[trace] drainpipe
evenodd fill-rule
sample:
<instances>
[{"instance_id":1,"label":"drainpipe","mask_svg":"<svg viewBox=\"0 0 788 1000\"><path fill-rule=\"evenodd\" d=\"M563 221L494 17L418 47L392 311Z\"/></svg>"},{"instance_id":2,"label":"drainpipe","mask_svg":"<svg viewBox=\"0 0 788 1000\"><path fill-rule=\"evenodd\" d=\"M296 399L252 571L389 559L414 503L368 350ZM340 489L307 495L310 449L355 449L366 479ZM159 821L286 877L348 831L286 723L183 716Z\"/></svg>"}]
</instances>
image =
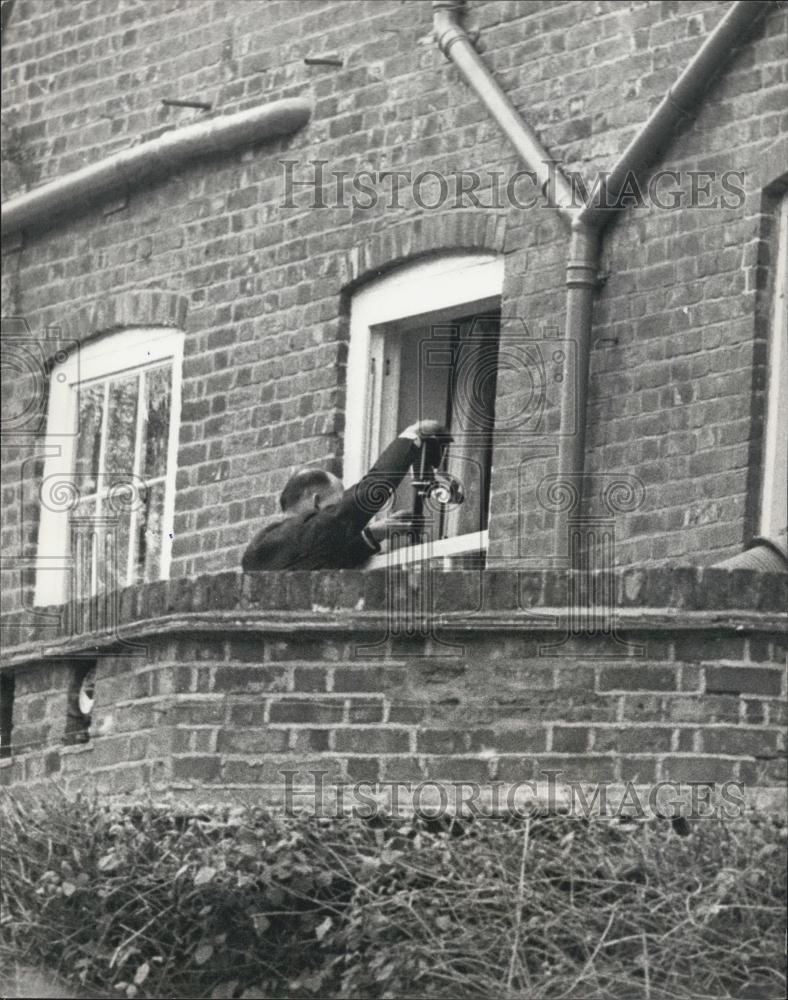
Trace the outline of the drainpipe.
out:
<instances>
[{"instance_id":1,"label":"drainpipe","mask_svg":"<svg viewBox=\"0 0 788 1000\"><path fill-rule=\"evenodd\" d=\"M736 0L715 28L616 163L597 196L597 203L587 203L579 209L573 206L571 188L561 171L555 170L555 184L551 186L550 160L534 130L525 124L483 63L457 19L465 8L465 0L434 0L434 31L440 47L489 110L530 169L534 171L549 202L569 225L571 233L566 272L565 337L575 344L577 379L565 379L562 388L558 465L559 476L566 478L581 476L585 466L585 425L592 329L592 313L603 230L618 207L618 199L629 175L646 169L669 141L679 120L692 114L705 90L735 48L742 44L775 0ZM556 517L555 552L563 550L567 536L567 512Z\"/></svg>"},{"instance_id":2,"label":"drainpipe","mask_svg":"<svg viewBox=\"0 0 788 1000\"><path fill-rule=\"evenodd\" d=\"M736 48L741 45L770 7L770 0L739 0L733 4L616 162L595 200L584 205L574 219L566 273L566 338L575 344L577 375L575 382L565 378L561 403L561 434L559 438L558 475L563 479L581 477L585 467L586 406L592 334L592 310L603 230L618 209L620 194L630 176L635 176L653 163L673 136L677 124L694 113L709 84ZM557 515L555 530L555 551L559 553L566 543L569 512ZM581 481L577 494L583 494Z\"/></svg>"},{"instance_id":3,"label":"drainpipe","mask_svg":"<svg viewBox=\"0 0 788 1000\"><path fill-rule=\"evenodd\" d=\"M601 230L577 217L573 220L566 267L565 338L566 344L574 344L575 376L563 378L560 407L560 431L557 471L561 480L569 481L582 474L585 463L586 410L589 375L593 304L597 285L597 277L601 247ZM570 511L557 515L556 536L556 553L566 538L567 521ZM577 488L578 500L582 494L582 485Z\"/></svg>"},{"instance_id":4,"label":"drainpipe","mask_svg":"<svg viewBox=\"0 0 788 1000\"><path fill-rule=\"evenodd\" d=\"M2 227L4 239L27 229L49 229L59 216L80 212L107 196L124 194L158 176L169 175L191 160L231 150L295 132L307 123L311 114L311 103L302 99L287 99L168 131L155 139L137 144L9 200L2 207Z\"/></svg>"},{"instance_id":5,"label":"drainpipe","mask_svg":"<svg viewBox=\"0 0 788 1000\"><path fill-rule=\"evenodd\" d=\"M690 117L695 111L713 77L721 70L733 50L741 46L771 6L775 6L774 0L738 0L732 5L655 109L645 124L628 145L612 169L595 202L585 205L580 213L581 221L604 228L618 204L618 199L628 177L648 167L661 154L681 119Z\"/></svg>"},{"instance_id":6,"label":"drainpipe","mask_svg":"<svg viewBox=\"0 0 788 1000\"><path fill-rule=\"evenodd\" d=\"M433 24L435 37L441 51L455 65L470 88L474 91L503 131L535 178L541 192L549 204L557 210L566 223L570 224L578 209L572 206L572 191L569 183L541 142L539 136L521 117L477 53L470 38L459 22L460 15L464 12L466 0L433 0Z\"/></svg>"}]
</instances>

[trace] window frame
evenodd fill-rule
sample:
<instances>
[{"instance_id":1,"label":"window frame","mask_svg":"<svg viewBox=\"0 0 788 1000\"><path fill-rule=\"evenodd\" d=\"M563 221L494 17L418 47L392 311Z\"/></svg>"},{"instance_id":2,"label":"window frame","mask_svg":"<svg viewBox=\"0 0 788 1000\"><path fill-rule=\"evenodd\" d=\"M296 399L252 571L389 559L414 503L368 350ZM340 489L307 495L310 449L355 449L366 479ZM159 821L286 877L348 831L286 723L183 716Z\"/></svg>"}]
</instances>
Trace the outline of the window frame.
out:
<instances>
[{"instance_id":1,"label":"window frame","mask_svg":"<svg viewBox=\"0 0 788 1000\"><path fill-rule=\"evenodd\" d=\"M769 345L762 489L759 534L776 544L788 555L788 539L786 535L786 519L788 468L788 343L788 191L784 191L777 206L777 223L778 229L773 311Z\"/></svg>"},{"instance_id":2,"label":"window frame","mask_svg":"<svg viewBox=\"0 0 788 1000\"><path fill-rule=\"evenodd\" d=\"M74 474L78 394L76 387L96 380L113 378L154 367L169 360L172 366L169 433L162 522L162 545L158 579L168 579L171 560L171 536L173 531L177 459L181 406L181 390L184 334L182 330L171 327L135 327L108 334L82 345L64 360L56 359L50 376L46 436L47 455L45 459L43 482L54 477L66 479ZM62 604L69 598L70 552L69 510L54 510L41 503L36 563L35 604L39 606Z\"/></svg>"},{"instance_id":3,"label":"window frame","mask_svg":"<svg viewBox=\"0 0 788 1000\"><path fill-rule=\"evenodd\" d=\"M383 337L374 329L380 325L416 319L421 316L503 297L504 257L498 254L457 252L433 257L403 265L364 286L352 295L350 315L350 341L348 354L344 454L344 478L347 485L358 481L378 456L371 454L368 442L378 439L380 425L386 418L380 405L375 406L374 394L382 404L379 389L370 383L369 374L373 353L380 348ZM484 530L390 551L372 558L366 568L388 565L392 562L402 564L484 550L487 546L488 531ZM372 411L371 429L366 415Z\"/></svg>"}]
</instances>

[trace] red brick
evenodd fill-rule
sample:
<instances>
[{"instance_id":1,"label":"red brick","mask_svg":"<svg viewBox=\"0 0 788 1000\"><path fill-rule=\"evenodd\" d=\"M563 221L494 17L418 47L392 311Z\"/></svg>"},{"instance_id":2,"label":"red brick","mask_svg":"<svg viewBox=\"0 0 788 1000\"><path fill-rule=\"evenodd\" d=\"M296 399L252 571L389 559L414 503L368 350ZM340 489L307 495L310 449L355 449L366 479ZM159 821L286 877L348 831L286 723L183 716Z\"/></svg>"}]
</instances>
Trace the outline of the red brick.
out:
<instances>
[{"instance_id":1,"label":"red brick","mask_svg":"<svg viewBox=\"0 0 788 1000\"><path fill-rule=\"evenodd\" d=\"M430 756L426 758L427 773L430 779L436 779L454 782L482 782L489 781L489 766L486 760L477 759L466 757L448 755L450 756Z\"/></svg>"},{"instance_id":2,"label":"red brick","mask_svg":"<svg viewBox=\"0 0 788 1000\"><path fill-rule=\"evenodd\" d=\"M676 639L674 647L676 660L689 662L698 661L714 662L721 659L736 660L744 660L744 640L740 638L728 637L713 637L703 634Z\"/></svg>"},{"instance_id":3,"label":"red brick","mask_svg":"<svg viewBox=\"0 0 788 1000\"><path fill-rule=\"evenodd\" d=\"M341 721L343 713L343 702L335 700L329 700L318 701L314 699L303 699L290 701L275 701L270 704L269 718L271 722L286 723L320 723L324 724Z\"/></svg>"},{"instance_id":4,"label":"red brick","mask_svg":"<svg viewBox=\"0 0 788 1000\"><path fill-rule=\"evenodd\" d=\"M175 758L172 763L173 772L173 779L177 781L181 780L199 782L214 782L219 779L220 767L220 761L218 756L202 756L198 757L191 757Z\"/></svg>"},{"instance_id":5,"label":"red brick","mask_svg":"<svg viewBox=\"0 0 788 1000\"><path fill-rule=\"evenodd\" d=\"M609 751L616 751L621 754L656 753L669 751L671 747L672 728L668 727L638 726L627 727L623 726L616 728L600 727L594 729L594 751L602 752ZM554 749L556 749L554 736Z\"/></svg>"},{"instance_id":6,"label":"red brick","mask_svg":"<svg viewBox=\"0 0 788 1000\"><path fill-rule=\"evenodd\" d=\"M410 745L409 732L402 730L379 729L371 728L369 729L336 729L335 734L335 747L337 752L386 754L408 752Z\"/></svg>"},{"instance_id":7,"label":"red brick","mask_svg":"<svg viewBox=\"0 0 788 1000\"><path fill-rule=\"evenodd\" d=\"M292 744L294 753L310 752L324 752L329 749L330 735L329 730L325 729L296 729L292 731L293 740Z\"/></svg>"},{"instance_id":8,"label":"red brick","mask_svg":"<svg viewBox=\"0 0 788 1000\"><path fill-rule=\"evenodd\" d=\"M581 757L575 756L568 756L564 757L540 755L535 758L536 776L537 780L547 781L547 772L552 770L562 772L555 780L559 783L575 781L612 781L615 776L615 763L612 758L587 754Z\"/></svg>"},{"instance_id":9,"label":"red brick","mask_svg":"<svg viewBox=\"0 0 788 1000\"><path fill-rule=\"evenodd\" d=\"M213 690L219 692L242 692L257 691L264 692L285 690L286 686L286 676L285 669L281 667L261 666L238 667L227 665L223 665L216 668L213 680Z\"/></svg>"},{"instance_id":10,"label":"red brick","mask_svg":"<svg viewBox=\"0 0 788 1000\"><path fill-rule=\"evenodd\" d=\"M408 724L418 724L425 718L426 712L424 708L414 705L404 705L395 703L390 706L388 719L391 723Z\"/></svg>"},{"instance_id":11,"label":"red brick","mask_svg":"<svg viewBox=\"0 0 788 1000\"><path fill-rule=\"evenodd\" d=\"M288 742L286 730L268 729L222 729L218 734L217 749L218 753L246 753L250 754L275 753L286 751Z\"/></svg>"},{"instance_id":12,"label":"red brick","mask_svg":"<svg viewBox=\"0 0 788 1000\"><path fill-rule=\"evenodd\" d=\"M675 669L671 667L662 667L631 665L633 666L607 667L603 668L600 673L599 687L601 691L610 690L643 691L671 691L676 689L677 679L677 674Z\"/></svg>"},{"instance_id":13,"label":"red brick","mask_svg":"<svg viewBox=\"0 0 788 1000\"><path fill-rule=\"evenodd\" d=\"M418 737L418 752L437 754L460 754L493 746L497 743L497 738L492 730L481 730L465 729L460 731L440 729L419 730Z\"/></svg>"},{"instance_id":14,"label":"red brick","mask_svg":"<svg viewBox=\"0 0 788 1000\"><path fill-rule=\"evenodd\" d=\"M346 763L346 767L347 777L353 781L368 781L375 782L379 780L381 769L381 761L375 757L348 757Z\"/></svg>"},{"instance_id":15,"label":"red brick","mask_svg":"<svg viewBox=\"0 0 788 1000\"><path fill-rule=\"evenodd\" d=\"M762 758L771 758L777 754L776 732L766 730L726 727L720 729L706 728L702 729L703 737L703 750L707 753L715 753L740 756L752 756Z\"/></svg>"},{"instance_id":16,"label":"red brick","mask_svg":"<svg viewBox=\"0 0 788 1000\"><path fill-rule=\"evenodd\" d=\"M552 748L554 752L563 753L582 753L587 749L589 740L589 730L584 727L567 727L556 725L553 729L553 743Z\"/></svg>"},{"instance_id":17,"label":"red brick","mask_svg":"<svg viewBox=\"0 0 788 1000\"><path fill-rule=\"evenodd\" d=\"M335 670L333 690L337 692L359 693L372 692L383 692L401 687L406 673L400 668L383 667L349 668L340 667Z\"/></svg>"},{"instance_id":18,"label":"red brick","mask_svg":"<svg viewBox=\"0 0 788 1000\"><path fill-rule=\"evenodd\" d=\"M728 781L734 779L734 761L707 756L671 756L664 759L661 766L663 780L668 780L686 783L713 784Z\"/></svg>"},{"instance_id":19,"label":"red brick","mask_svg":"<svg viewBox=\"0 0 788 1000\"><path fill-rule=\"evenodd\" d=\"M286 766L271 760L263 763L238 760L227 760L221 764L221 781L228 784L271 785L281 786L284 791L284 778L280 773L280 768ZM218 775L219 758L216 758L216 770Z\"/></svg>"},{"instance_id":20,"label":"red brick","mask_svg":"<svg viewBox=\"0 0 788 1000\"><path fill-rule=\"evenodd\" d=\"M740 694L779 695L781 691L782 673L779 669L758 668L745 666L737 667L717 666L706 668L706 689L709 693L730 694Z\"/></svg>"},{"instance_id":21,"label":"red brick","mask_svg":"<svg viewBox=\"0 0 788 1000\"><path fill-rule=\"evenodd\" d=\"M350 723L377 723L382 722L384 713L384 707L382 701L370 701L368 702L357 699L350 702L348 713L348 719ZM391 718L390 722L404 721Z\"/></svg>"}]
</instances>

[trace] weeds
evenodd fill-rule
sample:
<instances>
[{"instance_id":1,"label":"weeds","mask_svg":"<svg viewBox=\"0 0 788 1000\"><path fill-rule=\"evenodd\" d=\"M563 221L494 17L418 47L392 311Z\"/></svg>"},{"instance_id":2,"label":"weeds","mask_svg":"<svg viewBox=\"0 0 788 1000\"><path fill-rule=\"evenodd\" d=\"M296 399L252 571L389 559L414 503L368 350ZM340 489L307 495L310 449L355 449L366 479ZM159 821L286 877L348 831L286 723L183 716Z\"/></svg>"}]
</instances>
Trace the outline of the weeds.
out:
<instances>
[{"instance_id":1,"label":"weeds","mask_svg":"<svg viewBox=\"0 0 788 1000\"><path fill-rule=\"evenodd\" d=\"M123 997L520 997L528 1000L762 998L785 996L785 826L760 815L734 822L699 821L689 837L677 837L664 822L625 824L536 815L519 822L487 819L448 828L432 822L381 823L376 829L358 819L319 820L246 809L206 809L194 814L150 804L121 808L86 799L29 800L9 795L2 806L0 958L64 975L82 992Z\"/></svg>"}]
</instances>

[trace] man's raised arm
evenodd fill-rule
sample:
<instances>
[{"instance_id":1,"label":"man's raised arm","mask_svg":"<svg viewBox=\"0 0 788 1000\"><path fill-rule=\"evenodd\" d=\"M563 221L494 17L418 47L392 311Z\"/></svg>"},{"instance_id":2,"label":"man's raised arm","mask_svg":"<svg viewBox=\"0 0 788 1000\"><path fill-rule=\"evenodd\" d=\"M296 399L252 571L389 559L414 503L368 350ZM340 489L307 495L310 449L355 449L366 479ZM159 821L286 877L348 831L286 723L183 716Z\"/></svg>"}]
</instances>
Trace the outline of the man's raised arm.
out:
<instances>
[{"instance_id":1,"label":"man's raised arm","mask_svg":"<svg viewBox=\"0 0 788 1000\"><path fill-rule=\"evenodd\" d=\"M425 420L413 424L403 430L397 438L385 449L369 472L356 484L346 490L340 503L339 517L349 518L359 531L384 507L394 493L418 454L424 438L446 433L441 424L434 420Z\"/></svg>"}]
</instances>

